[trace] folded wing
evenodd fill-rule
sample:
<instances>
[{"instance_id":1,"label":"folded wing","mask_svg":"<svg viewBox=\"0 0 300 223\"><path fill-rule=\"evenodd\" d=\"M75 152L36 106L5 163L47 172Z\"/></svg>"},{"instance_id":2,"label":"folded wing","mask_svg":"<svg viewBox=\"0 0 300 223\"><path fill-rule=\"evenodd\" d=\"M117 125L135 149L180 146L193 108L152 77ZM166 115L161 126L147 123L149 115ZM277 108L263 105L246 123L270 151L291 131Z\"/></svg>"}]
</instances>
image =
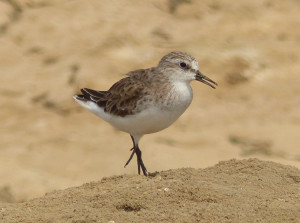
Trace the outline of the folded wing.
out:
<instances>
[{"instance_id":1,"label":"folded wing","mask_svg":"<svg viewBox=\"0 0 300 223\"><path fill-rule=\"evenodd\" d=\"M137 112L136 107L141 95L145 94L145 87L142 81L138 82L135 79L134 84L131 77L127 77L122 79L116 83L107 91L98 91L86 88L81 89L82 95L76 95L79 100L93 101L100 107L104 109L104 111L113 115L124 117L124 116L131 115L135 114Z\"/></svg>"}]
</instances>

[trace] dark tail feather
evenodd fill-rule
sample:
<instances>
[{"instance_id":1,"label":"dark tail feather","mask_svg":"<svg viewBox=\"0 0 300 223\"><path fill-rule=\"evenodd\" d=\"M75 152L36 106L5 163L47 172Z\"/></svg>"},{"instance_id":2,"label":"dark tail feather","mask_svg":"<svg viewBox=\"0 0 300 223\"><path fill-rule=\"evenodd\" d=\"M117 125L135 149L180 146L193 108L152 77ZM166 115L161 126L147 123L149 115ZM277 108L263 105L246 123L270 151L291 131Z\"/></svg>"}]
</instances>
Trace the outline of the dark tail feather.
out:
<instances>
[{"instance_id":1,"label":"dark tail feather","mask_svg":"<svg viewBox=\"0 0 300 223\"><path fill-rule=\"evenodd\" d=\"M91 100L84 97L86 96L82 95L74 95L73 98L77 100L84 101L86 101Z\"/></svg>"},{"instance_id":2,"label":"dark tail feather","mask_svg":"<svg viewBox=\"0 0 300 223\"><path fill-rule=\"evenodd\" d=\"M81 91L86 98L89 98L93 100L94 98L94 100L98 100L106 96L107 92L105 91L98 91L86 88L82 88L84 89L81 89Z\"/></svg>"},{"instance_id":3,"label":"dark tail feather","mask_svg":"<svg viewBox=\"0 0 300 223\"><path fill-rule=\"evenodd\" d=\"M100 107L105 106L106 102L106 96L108 92L106 91L98 91L86 88L82 88L84 89L81 89L82 95L75 95L74 98L78 100L85 101L92 101L98 104Z\"/></svg>"}]
</instances>

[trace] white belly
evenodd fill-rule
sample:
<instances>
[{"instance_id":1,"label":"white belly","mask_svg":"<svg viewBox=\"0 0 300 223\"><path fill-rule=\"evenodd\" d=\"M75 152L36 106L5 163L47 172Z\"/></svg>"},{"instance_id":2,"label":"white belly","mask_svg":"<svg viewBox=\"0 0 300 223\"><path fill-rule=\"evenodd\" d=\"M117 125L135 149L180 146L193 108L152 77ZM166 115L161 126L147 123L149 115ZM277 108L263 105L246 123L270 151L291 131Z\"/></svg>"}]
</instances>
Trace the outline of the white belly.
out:
<instances>
[{"instance_id":1,"label":"white belly","mask_svg":"<svg viewBox=\"0 0 300 223\"><path fill-rule=\"evenodd\" d=\"M132 135L141 135L148 134L160 131L168 127L179 118L184 111L180 110L176 111L171 111L163 110L153 107L145 110L139 113L134 115L130 115L123 117L116 116L106 113L103 109L99 107L93 102L88 102L84 103L79 103L85 107L89 110L109 123L116 128L120 130L128 133Z\"/></svg>"},{"instance_id":2,"label":"white belly","mask_svg":"<svg viewBox=\"0 0 300 223\"><path fill-rule=\"evenodd\" d=\"M132 115L121 118L122 117L114 117L107 121L111 123L114 126L122 131L130 133L132 135L141 135L148 134L160 131L170 126L174 122L178 119L183 112L171 112L154 108L149 108L135 115Z\"/></svg>"}]
</instances>

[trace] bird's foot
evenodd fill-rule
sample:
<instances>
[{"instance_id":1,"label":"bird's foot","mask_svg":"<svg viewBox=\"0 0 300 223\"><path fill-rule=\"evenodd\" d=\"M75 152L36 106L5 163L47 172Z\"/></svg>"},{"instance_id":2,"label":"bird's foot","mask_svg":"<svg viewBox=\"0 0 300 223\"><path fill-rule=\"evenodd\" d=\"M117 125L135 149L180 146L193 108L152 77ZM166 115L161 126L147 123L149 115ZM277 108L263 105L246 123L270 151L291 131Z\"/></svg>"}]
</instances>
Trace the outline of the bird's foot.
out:
<instances>
[{"instance_id":1,"label":"bird's foot","mask_svg":"<svg viewBox=\"0 0 300 223\"><path fill-rule=\"evenodd\" d=\"M128 160L125 165L124 168L128 165L133 157L133 155L137 152L135 151L135 147L133 147L130 151L132 151L132 153L131 153L130 158ZM133 150L133 151L132 150Z\"/></svg>"},{"instance_id":2,"label":"bird's foot","mask_svg":"<svg viewBox=\"0 0 300 223\"><path fill-rule=\"evenodd\" d=\"M144 175L144 176L148 176L148 172L143 162L142 158L142 154L141 150L137 147L134 147L130 150L133 150L129 158L124 167L124 168L129 164L132 159L134 154L138 155L137 156L138 173L139 175L141 171L140 171L142 168L142 171Z\"/></svg>"},{"instance_id":3,"label":"bird's foot","mask_svg":"<svg viewBox=\"0 0 300 223\"><path fill-rule=\"evenodd\" d=\"M148 172L143 162L141 154L142 154L141 150L137 147L136 150L136 152L135 152L137 156L138 172L139 175L140 173L140 169L142 169L144 176L148 176Z\"/></svg>"}]
</instances>

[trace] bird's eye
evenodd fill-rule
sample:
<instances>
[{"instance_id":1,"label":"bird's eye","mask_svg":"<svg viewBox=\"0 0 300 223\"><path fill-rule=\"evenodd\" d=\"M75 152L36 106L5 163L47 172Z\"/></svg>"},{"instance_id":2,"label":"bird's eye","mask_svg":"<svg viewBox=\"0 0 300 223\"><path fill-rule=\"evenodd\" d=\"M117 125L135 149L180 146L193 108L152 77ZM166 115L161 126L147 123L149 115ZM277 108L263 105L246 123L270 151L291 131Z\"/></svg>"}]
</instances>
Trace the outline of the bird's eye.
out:
<instances>
[{"instance_id":1,"label":"bird's eye","mask_svg":"<svg viewBox=\"0 0 300 223\"><path fill-rule=\"evenodd\" d=\"M181 67L186 67L187 66L186 63L182 62L180 64Z\"/></svg>"}]
</instances>

